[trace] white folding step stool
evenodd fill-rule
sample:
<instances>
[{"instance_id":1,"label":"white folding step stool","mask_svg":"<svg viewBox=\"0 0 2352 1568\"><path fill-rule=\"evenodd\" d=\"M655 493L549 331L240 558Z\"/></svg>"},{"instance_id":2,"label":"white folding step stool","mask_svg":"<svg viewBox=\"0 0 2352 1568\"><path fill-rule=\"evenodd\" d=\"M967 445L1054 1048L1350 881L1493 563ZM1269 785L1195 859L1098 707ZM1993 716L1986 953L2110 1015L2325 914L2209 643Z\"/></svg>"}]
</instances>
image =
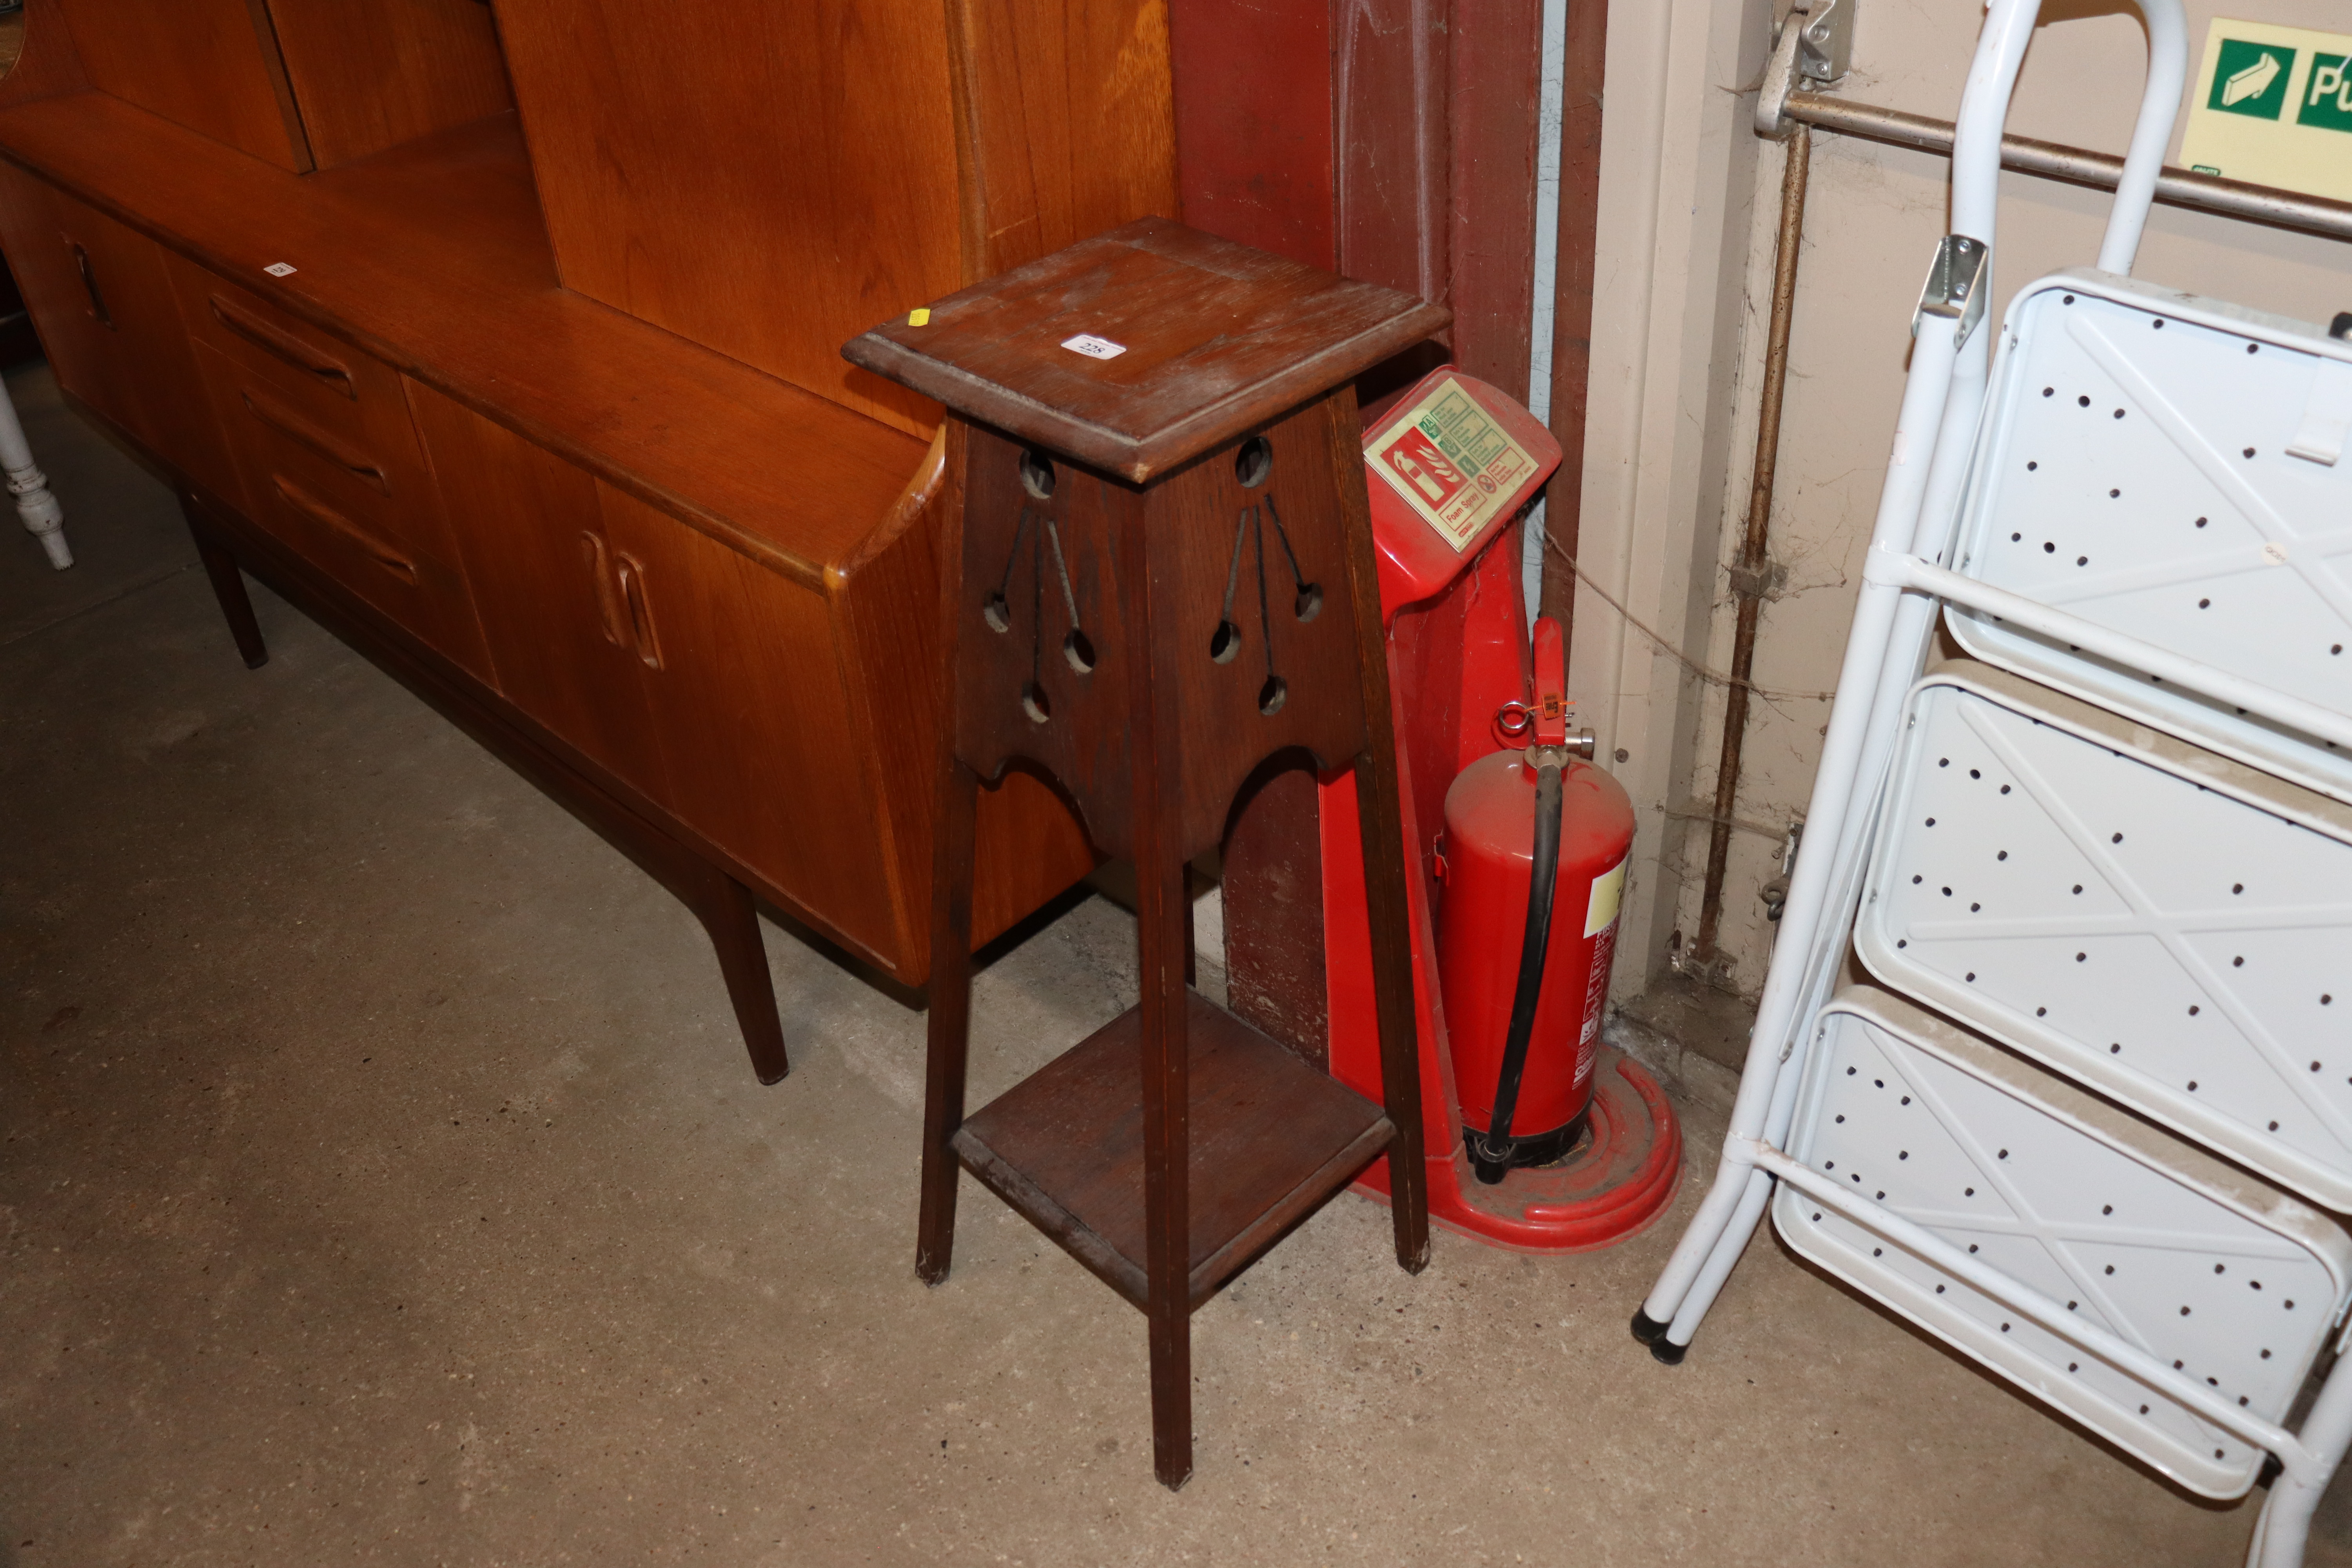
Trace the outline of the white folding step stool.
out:
<instances>
[{"instance_id":1,"label":"white folding step stool","mask_svg":"<svg viewBox=\"0 0 2352 1568\"><path fill-rule=\"evenodd\" d=\"M1879 979L2337 1213L2352 1211L2352 807L2001 671L1959 660L1935 669L1913 690L1854 934L1858 956Z\"/></svg>"},{"instance_id":2,"label":"white folding step stool","mask_svg":"<svg viewBox=\"0 0 2352 1568\"><path fill-rule=\"evenodd\" d=\"M1794 1249L2203 1496L2236 1498L2252 1485L2265 1454L2143 1373L2146 1361L2174 1368L2221 1401L2272 1421L2282 1419L2328 1337L2331 1308L2352 1280L2352 1237L2315 1210L1888 994L1856 986L1823 1011L1788 1152L1843 1201L1833 1204L1790 1182L1777 1189L1775 1225ZM2119 1346L2097 1346L2053 1333L2006 1300L2007 1289L1985 1290L1846 1210L1864 1199L2003 1279L2019 1281Z\"/></svg>"},{"instance_id":3,"label":"white folding step stool","mask_svg":"<svg viewBox=\"0 0 2352 1568\"><path fill-rule=\"evenodd\" d=\"M1977 472L1963 510L1957 566L1970 576L2322 707L2342 710L2352 676L2352 346L2304 323L2085 269L2042 280L2011 306ZM2352 800L2352 753L2105 660L2086 659L2047 639L1957 605L1949 624L1966 650L2100 704L2192 736L2239 760Z\"/></svg>"},{"instance_id":4,"label":"white folding step stool","mask_svg":"<svg viewBox=\"0 0 2352 1568\"><path fill-rule=\"evenodd\" d=\"M2352 353L2313 328L2133 283L2128 274L2187 74L2179 0L2139 0L2150 37L2150 75L2095 271L2063 274L2027 289L2008 314L1989 395L1985 310L2002 124L2040 0L1993 0L1972 62L1955 137L1953 223L1931 268L1874 537L1784 920L1717 1178L1633 1325L1661 1361L1679 1360L1774 1194L1782 1235L1847 1279L2201 1492L2242 1496L2270 1453L2281 1463L2249 1560L2278 1568L2299 1563L2312 1508L2352 1438L2352 1373L2333 1373L2297 1431L2279 1423L2347 1304L2342 1230L2255 1178L2222 1172L2208 1158L1895 999L1832 998L1869 879L1861 952L1879 976L2329 1205L2352 1196L2351 1106L2321 1083L2352 1054L2332 998L2352 993L2343 882L2307 879L2313 865L2344 864L2352 706L2343 444L2352 419ZM2175 1194L2135 1243L2189 1326L2151 1321L2147 1301L2084 1294L2049 1222L2097 1172L2122 1190L2126 1164L2146 1191ZM1833 1103L1871 1056L1948 1108L1921 1121L1919 1176L1904 1145L1864 1172L1830 1170L1855 1113ZM2032 1129L2036 1176L2010 1178L2011 1246L1969 1236L1971 1213L1914 1184L1970 1165L2008 1173L1996 1126ZM2184 1268L2229 1269L2222 1211L2268 1233L2241 1261L2302 1272L2296 1292L2186 1290ZM2120 812L2180 812L2209 837L2164 865L2140 856ZM1968 648L2044 684L1977 667L1941 670L1913 690L1940 606ZM2205 888L2226 862L2256 868Z\"/></svg>"}]
</instances>

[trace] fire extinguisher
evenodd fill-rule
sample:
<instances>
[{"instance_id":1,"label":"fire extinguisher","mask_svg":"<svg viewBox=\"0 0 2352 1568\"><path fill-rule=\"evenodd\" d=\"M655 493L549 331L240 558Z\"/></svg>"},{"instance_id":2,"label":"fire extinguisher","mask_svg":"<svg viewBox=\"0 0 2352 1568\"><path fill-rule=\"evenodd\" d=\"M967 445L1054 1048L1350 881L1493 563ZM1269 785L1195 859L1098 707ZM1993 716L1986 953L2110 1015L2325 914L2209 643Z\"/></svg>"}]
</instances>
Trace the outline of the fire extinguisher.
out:
<instances>
[{"instance_id":1,"label":"fire extinguisher","mask_svg":"<svg viewBox=\"0 0 2352 1568\"><path fill-rule=\"evenodd\" d=\"M1507 746L1465 767L1447 791L1438 867L1444 889L1437 920L1440 977L1467 1151L1479 1182L1496 1184L1514 1167L1551 1164L1571 1153L1585 1138L1622 893L1636 821L1629 796L1607 772L1592 763L1592 734L1569 737L1561 636L1557 623L1545 617L1533 629L1535 702L1506 704L1496 725Z\"/></svg>"}]
</instances>

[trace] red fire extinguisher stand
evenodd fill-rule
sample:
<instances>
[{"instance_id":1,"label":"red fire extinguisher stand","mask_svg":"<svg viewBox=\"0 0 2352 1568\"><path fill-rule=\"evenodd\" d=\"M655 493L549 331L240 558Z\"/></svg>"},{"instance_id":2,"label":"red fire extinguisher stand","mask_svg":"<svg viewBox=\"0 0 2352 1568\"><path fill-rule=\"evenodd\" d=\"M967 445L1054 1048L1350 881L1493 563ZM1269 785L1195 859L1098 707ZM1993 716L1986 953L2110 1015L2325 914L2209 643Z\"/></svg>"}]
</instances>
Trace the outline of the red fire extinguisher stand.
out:
<instances>
[{"instance_id":1,"label":"red fire extinguisher stand","mask_svg":"<svg viewBox=\"0 0 2352 1568\"><path fill-rule=\"evenodd\" d=\"M1425 377L1374 424L1366 448L1399 748L1411 923L1431 1221L1491 1244L1541 1254L1606 1247L1643 1228L1670 1205L1680 1173L1680 1131L1662 1090L1642 1068L1597 1039L1633 816L1612 778L1568 754L1558 627L1540 622L1541 660L1530 650L1516 560L1492 545L1560 458L1547 431L1506 395L1448 367ZM1319 781L1330 1072L1361 1092L1380 1094L1377 1036L1354 776L1344 769ZM1543 743L1569 806L1559 839L1561 870L1532 1030L1519 1029L1522 1058L1508 1131L1521 1158L1554 1161L1501 1171L1470 1141L1493 1131L1528 910L1528 871L1511 871L1519 842L1535 837L1537 770L1519 751ZM1359 1184L1384 1199L1390 1178L1382 1159ZM1526 830L1506 820L1515 795L1525 801ZM1448 850L1447 815L1463 842Z\"/></svg>"}]
</instances>

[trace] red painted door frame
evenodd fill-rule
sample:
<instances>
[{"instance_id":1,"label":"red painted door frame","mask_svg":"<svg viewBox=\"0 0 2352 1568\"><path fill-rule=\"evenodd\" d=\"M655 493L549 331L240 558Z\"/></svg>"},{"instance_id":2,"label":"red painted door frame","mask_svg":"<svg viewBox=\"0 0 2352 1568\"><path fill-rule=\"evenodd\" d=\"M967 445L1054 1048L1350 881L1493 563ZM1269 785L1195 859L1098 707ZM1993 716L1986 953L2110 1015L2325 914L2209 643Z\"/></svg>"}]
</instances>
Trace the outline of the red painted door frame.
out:
<instances>
[{"instance_id":1,"label":"red painted door frame","mask_svg":"<svg viewBox=\"0 0 2352 1568\"><path fill-rule=\"evenodd\" d=\"M1452 356L1467 372L1525 398L1531 308L1541 0L1171 0L1180 179L1186 221L1223 237L1412 293L1454 310Z\"/></svg>"},{"instance_id":2,"label":"red painted door frame","mask_svg":"<svg viewBox=\"0 0 2352 1568\"><path fill-rule=\"evenodd\" d=\"M1444 358L1525 401L1528 393L1542 0L1170 0L1178 154L1183 216L1192 226L1307 263L1416 293L1455 312L1447 344L1408 355L1360 383L1360 395L1373 406ZM1226 958L1234 1008L1311 1059L1322 1060L1328 1036L1318 811L1313 776L1298 769L1272 774L1235 812L1224 854ZM1560 325L1555 335L1554 428L1570 454L1549 505L1572 533L1580 463L1604 0L1570 0L1570 105L1561 218ZM1546 603L1551 607L1553 556L1547 554ZM1496 547L1518 557L1517 531Z\"/></svg>"}]
</instances>

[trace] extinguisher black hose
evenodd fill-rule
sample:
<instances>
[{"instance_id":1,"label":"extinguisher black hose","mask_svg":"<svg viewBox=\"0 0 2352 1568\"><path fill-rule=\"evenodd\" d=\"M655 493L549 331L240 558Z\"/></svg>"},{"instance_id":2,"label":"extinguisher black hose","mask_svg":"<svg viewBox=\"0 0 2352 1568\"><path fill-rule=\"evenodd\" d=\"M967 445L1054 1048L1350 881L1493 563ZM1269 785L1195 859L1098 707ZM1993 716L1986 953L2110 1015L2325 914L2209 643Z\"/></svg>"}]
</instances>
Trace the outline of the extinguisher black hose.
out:
<instances>
[{"instance_id":1,"label":"extinguisher black hose","mask_svg":"<svg viewBox=\"0 0 2352 1568\"><path fill-rule=\"evenodd\" d=\"M1526 1065L1546 963L1557 877L1562 816L1562 771L1559 763L1549 763L1538 768L1536 784L1533 851L1528 913L1512 1011L1488 1130L1482 1142L1488 1163L1508 1159L1512 1121Z\"/></svg>"}]
</instances>

